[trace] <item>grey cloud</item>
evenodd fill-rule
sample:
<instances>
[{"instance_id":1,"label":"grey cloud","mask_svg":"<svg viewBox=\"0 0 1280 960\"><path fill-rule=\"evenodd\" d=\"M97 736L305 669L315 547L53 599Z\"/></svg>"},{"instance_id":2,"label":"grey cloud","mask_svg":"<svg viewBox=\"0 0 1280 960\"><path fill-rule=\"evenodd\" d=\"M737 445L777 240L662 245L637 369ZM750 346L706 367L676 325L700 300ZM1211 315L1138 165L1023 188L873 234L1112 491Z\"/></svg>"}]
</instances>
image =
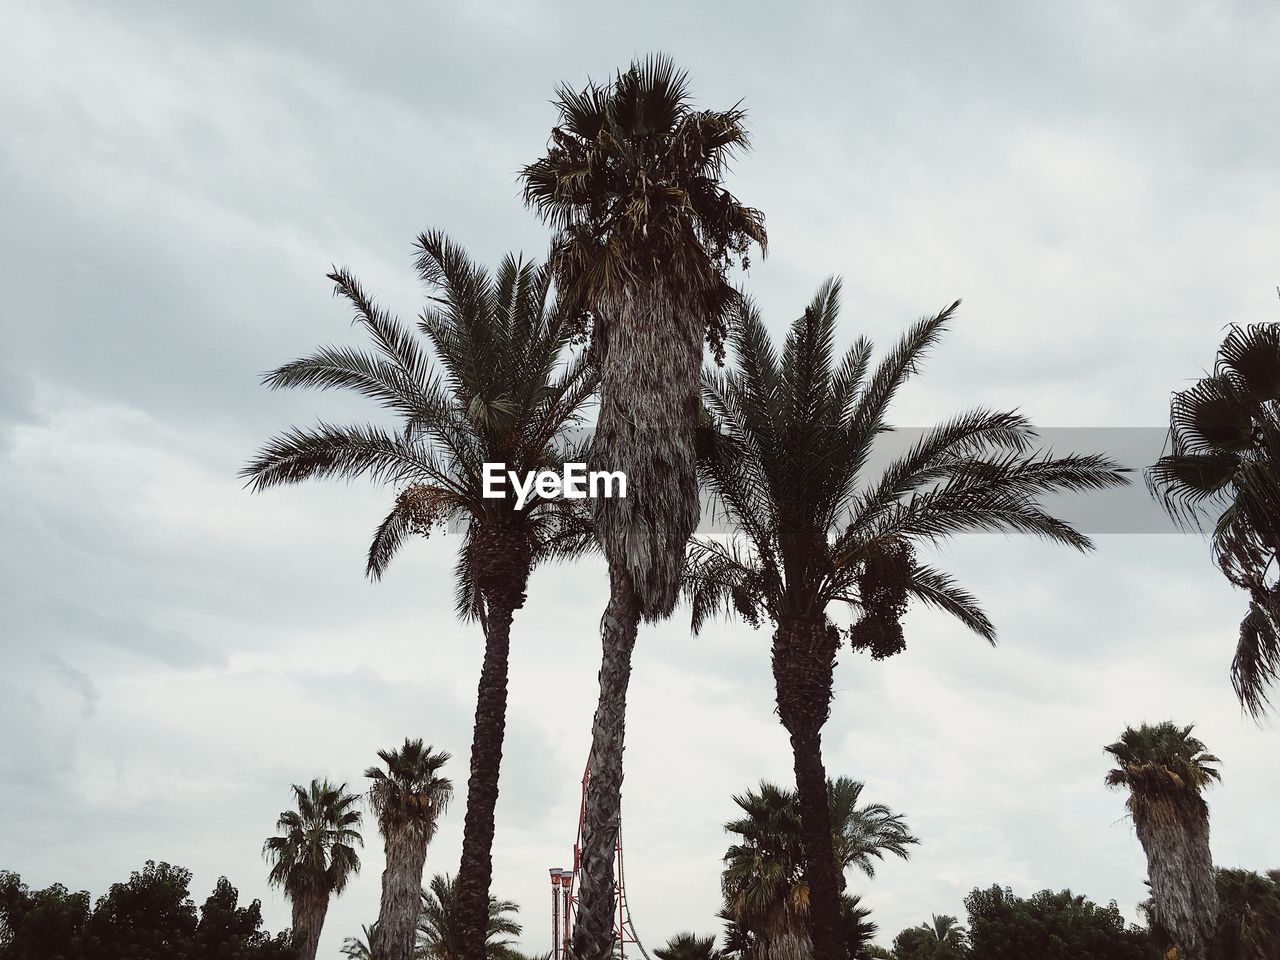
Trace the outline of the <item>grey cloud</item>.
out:
<instances>
[{"instance_id":1,"label":"grey cloud","mask_svg":"<svg viewBox=\"0 0 1280 960\"><path fill-rule=\"evenodd\" d=\"M53 669L57 677L82 699L82 716L88 718L92 716L100 695L97 688L88 674L70 664L57 654L47 651L41 656Z\"/></svg>"}]
</instances>

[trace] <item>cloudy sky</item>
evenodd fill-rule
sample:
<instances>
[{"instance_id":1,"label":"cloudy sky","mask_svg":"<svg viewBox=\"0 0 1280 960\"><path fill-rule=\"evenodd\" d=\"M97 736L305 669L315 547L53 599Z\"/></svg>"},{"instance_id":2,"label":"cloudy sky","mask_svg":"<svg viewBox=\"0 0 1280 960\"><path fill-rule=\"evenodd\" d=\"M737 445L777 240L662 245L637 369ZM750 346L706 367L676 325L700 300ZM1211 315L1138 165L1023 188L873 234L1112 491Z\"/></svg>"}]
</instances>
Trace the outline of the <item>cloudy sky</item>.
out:
<instances>
[{"instance_id":1,"label":"cloudy sky","mask_svg":"<svg viewBox=\"0 0 1280 960\"><path fill-rule=\"evenodd\" d=\"M733 171L734 191L767 213L772 252L746 281L779 332L828 274L845 276L843 334L886 342L917 316L965 298L954 332L895 410L897 423L919 427L971 404L1016 406L1046 427L1159 427L1170 393L1209 364L1225 323L1280 320L1280 185L1277 181L1280 10L1260 3L940 3L759 5L551 3L189 4L9 4L0 44L0 253L6 295L0 365L0 862L36 887L57 881L98 894L152 857L191 867L198 901L221 874L264 905L271 928L288 924L288 903L267 888L259 851L293 783L324 775L357 783L376 750L413 735L453 752L460 797L429 854L428 869L455 872L480 636L451 620L452 539L411 544L379 585L362 578L363 553L388 493L333 484L248 495L235 473L264 438L289 424L374 415L348 397L265 392L260 372L317 344L356 338L323 274L345 264L402 317L420 307L410 244L420 230L441 226L487 263L511 249L541 255L547 236L519 201L514 173L544 148L557 82L580 84L660 48L689 70L701 104L747 106L756 147ZM932 912L959 913L971 887L1070 888L1134 914L1146 866L1119 796L1104 790L1102 745L1141 720L1191 721L1223 762L1224 784L1211 793L1216 861L1255 869L1280 866L1278 731L1242 720L1226 675L1242 600L1214 574L1204 542L1191 536L1106 534L1087 557L1017 538L973 537L951 545L940 559L984 599L1003 636L993 651L951 622L912 612L907 653L884 664L845 658L826 740L829 771L868 781L867 796L904 813L923 842L914 858L853 882L888 938ZM712 932L731 796L765 777L786 781L791 757L772 710L766 634L723 624L692 641L683 616L641 634L632 689L625 798L629 892L638 930L651 946L683 928ZM588 564L537 573L514 640L509 735L495 849L495 893L523 904L529 949L548 948L546 868L567 864L594 700L604 572ZM371 823L362 875L331 910L321 956L376 917L381 852Z\"/></svg>"}]
</instances>

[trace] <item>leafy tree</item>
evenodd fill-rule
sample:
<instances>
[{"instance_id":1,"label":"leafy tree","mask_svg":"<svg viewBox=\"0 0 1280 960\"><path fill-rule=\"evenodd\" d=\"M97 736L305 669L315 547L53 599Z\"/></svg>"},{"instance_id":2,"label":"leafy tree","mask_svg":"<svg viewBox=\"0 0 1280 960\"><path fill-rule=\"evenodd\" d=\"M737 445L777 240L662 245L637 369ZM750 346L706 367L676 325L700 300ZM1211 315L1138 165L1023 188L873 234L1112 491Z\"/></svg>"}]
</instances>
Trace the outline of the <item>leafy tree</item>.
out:
<instances>
[{"instance_id":1,"label":"leafy tree","mask_svg":"<svg viewBox=\"0 0 1280 960\"><path fill-rule=\"evenodd\" d=\"M459 882L447 874L437 874L432 879L428 889L422 890L421 911L417 931L417 956L427 960L462 960L465 956L463 950L468 935L462 924L459 908ZM490 897L485 931L481 940L483 960L523 960L512 938L521 935L522 927L513 915L518 912L518 906L513 902Z\"/></svg>"},{"instance_id":2,"label":"leafy tree","mask_svg":"<svg viewBox=\"0 0 1280 960\"><path fill-rule=\"evenodd\" d=\"M1265 874L1239 869L1219 869L1216 873L1216 885L1220 908L1209 954L1210 960L1280 960L1280 870L1271 870Z\"/></svg>"},{"instance_id":3,"label":"leafy tree","mask_svg":"<svg viewBox=\"0 0 1280 960\"><path fill-rule=\"evenodd\" d=\"M263 852L272 865L268 878L271 885L282 887L292 906L292 928L291 943L302 960L314 960L331 896L340 895L359 870L360 862L355 848L364 844L360 833L361 813L354 808L360 796L346 792L346 784L335 785L326 780L313 780L308 787L292 785L296 809L282 811L277 824L278 834L265 840Z\"/></svg>"},{"instance_id":4,"label":"leafy tree","mask_svg":"<svg viewBox=\"0 0 1280 960\"><path fill-rule=\"evenodd\" d=\"M715 949L715 936L700 937L690 932L682 932L670 938L664 946L654 950L654 955L660 960L720 960L722 953Z\"/></svg>"},{"instance_id":5,"label":"leafy tree","mask_svg":"<svg viewBox=\"0 0 1280 960\"><path fill-rule=\"evenodd\" d=\"M30 891L18 874L8 871L0 871L0 960L78 960L85 948L84 937L90 914L90 895L84 891L73 893L60 884L54 884L42 890Z\"/></svg>"},{"instance_id":6,"label":"leafy tree","mask_svg":"<svg viewBox=\"0 0 1280 960\"><path fill-rule=\"evenodd\" d=\"M491 884L494 817L505 728L510 635L514 613L524 605L529 574L538 561L569 557L589 545L589 528L571 507L580 501L551 501L536 495L520 510L510 489L503 498L485 497L484 463L501 463L522 474L585 459L567 434L597 384L596 369L583 358L564 361L572 333L560 314L547 310L551 271L508 255L492 277L439 231L418 238L417 272L433 294L419 324L436 360L401 323L370 300L354 278L343 270L329 275L374 343L374 353L330 346L275 370L265 381L271 386L349 389L375 401L402 421L397 433L370 425L297 428L269 442L244 472L255 490L317 478L368 478L399 488L393 507L377 529L367 555L367 574L378 579L407 538L451 521L466 522L456 569L456 611L463 620L479 620L485 636L485 652L478 688L459 879L463 923L478 937Z\"/></svg>"},{"instance_id":7,"label":"leafy tree","mask_svg":"<svg viewBox=\"0 0 1280 960\"><path fill-rule=\"evenodd\" d=\"M842 642L879 660L905 649L901 620L911 597L944 611L992 643L996 632L974 597L943 572L915 561L915 544L940 542L960 533L987 530L1027 533L1086 551L1090 540L1043 509L1040 498L1048 493L1099 489L1125 483L1122 470L1099 456L1055 456L1034 451L1035 431L1021 415L980 410L963 413L928 431L877 477L862 476L874 443L889 427L886 416L893 398L943 332L957 305L916 323L872 372L872 345L862 337L837 362L835 341L841 283L831 279L794 323L779 355L755 306L744 300L735 309L730 329L736 368L707 374L702 397L715 427L700 469L718 512L737 531L730 539L694 538L685 581L695 633L716 612L735 613L753 625L773 624L772 662L778 716L790 735L804 832L815 953L824 959L838 954L830 940L839 912L839 873L830 842L832 827L820 735L830 712L836 654ZM855 622L843 631L827 615L833 604L847 604Z\"/></svg>"},{"instance_id":8,"label":"leafy tree","mask_svg":"<svg viewBox=\"0 0 1280 960\"><path fill-rule=\"evenodd\" d=\"M149 860L142 871L134 872L128 882L115 884L91 909L88 892L70 894L58 883L42 891L30 892L15 873L0 872L0 960L145 960L162 957L177 960L295 960L297 954L288 946L286 933L274 938L262 930L261 903L255 899L248 907L239 907L237 890L223 877L197 915L189 894L190 870Z\"/></svg>"},{"instance_id":9,"label":"leafy tree","mask_svg":"<svg viewBox=\"0 0 1280 960\"><path fill-rule=\"evenodd\" d=\"M113 884L107 893L97 901L86 928L86 940L100 945L100 957L126 956L134 960L165 960L186 955L198 927L197 909L189 896L190 870L163 862L147 861L143 869L132 873L129 882Z\"/></svg>"},{"instance_id":10,"label":"leafy tree","mask_svg":"<svg viewBox=\"0 0 1280 960\"><path fill-rule=\"evenodd\" d=\"M1091 960L1160 960L1163 952L1144 929L1126 924L1114 901L1103 907L1068 891L1055 892L1044 890L1027 899L1015 896L1011 890L997 885L985 890L975 888L965 900L972 955L983 960L1078 960L1087 956Z\"/></svg>"},{"instance_id":11,"label":"leafy tree","mask_svg":"<svg viewBox=\"0 0 1280 960\"><path fill-rule=\"evenodd\" d=\"M373 780L368 796L385 842L386 866L383 873L380 914L369 944L380 960L412 960L427 848L452 795L452 782L438 773L451 756L446 752L436 752L421 741L406 738L402 749L378 751L387 770L374 766L367 769L364 775Z\"/></svg>"},{"instance_id":12,"label":"leafy tree","mask_svg":"<svg viewBox=\"0 0 1280 960\"><path fill-rule=\"evenodd\" d=\"M601 624L603 652L598 709L595 714L582 855L584 873L573 941L581 960L604 960L613 935L613 855L619 818L626 695L638 623L668 617L678 597L686 543L700 516L695 464L699 382L704 337L718 345L724 329L725 307L735 295L724 277L731 263L744 262L750 243L767 244L761 213L738 202L720 183L729 159L748 145L743 110L696 110L691 104L687 78L666 57L653 55L603 84L557 91L558 120L545 155L522 171L525 201L555 230L553 261L564 312L579 318L601 372L601 404L591 455L596 467L625 473L628 496L595 501L598 538L608 561L611 597Z\"/></svg>"},{"instance_id":13,"label":"leafy tree","mask_svg":"<svg viewBox=\"0 0 1280 960\"><path fill-rule=\"evenodd\" d=\"M192 960L293 960L297 955L288 944L288 935L282 932L274 938L262 929L261 900L255 899L246 907L240 907L238 890L222 876L200 910L200 919L195 932L191 954Z\"/></svg>"},{"instance_id":14,"label":"leafy tree","mask_svg":"<svg viewBox=\"0 0 1280 960\"><path fill-rule=\"evenodd\" d=\"M798 793L762 781L758 791L733 798L745 815L726 824L726 829L740 838L726 851L722 883L726 918L732 923L731 947L742 954L752 950L774 956L808 957L816 953L809 932L810 893ZM856 867L867 876L874 876L874 863L889 853L908 860L909 847L920 842L909 831L903 818L881 804L857 805L864 784L845 778L830 782L832 845L839 855L841 908L839 928L844 950L855 953L870 941L876 930L856 898L846 894L845 871Z\"/></svg>"},{"instance_id":15,"label":"leafy tree","mask_svg":"<svg viewBox=\"0 0 1280 960\"><path fill-rule=\"evenodd\" d=\"M1214 928L1219 908L1210 849L1208 808L1200 792L1221 776L1213 764L1220 761L1205 751L1204 744L1192 736L1193 726L1180 727L1167 720L1159 724L1126 729L1119 740L1104 749L1118 764L1105 777L1108 786L1129 791L1127 806L1147 859L1155 922L1178 949L1180 960L1205 960L1207 940Z\"/></svg>"},{"instance_id":16,"label":"leafy tree","mask_svg":"<svg viewBox=\"0 0 1280 960\"><path fill-rule=\"evenodd\" d=\"M1269 706L1268 689L1280 676L1280 583L1271 572L1280 551L1280 324L1263 324L1232 328L1219 349L1213 372L1188 388L1173 392L1170 408L1169 452L1146 471L1148 488L1176 521L1200 529L1212 519L1212 557L1229 581L1250 595L1249 611L1241 623L1230 675L1243 708L1258 718Z\"/></svg>"}]
</instances>

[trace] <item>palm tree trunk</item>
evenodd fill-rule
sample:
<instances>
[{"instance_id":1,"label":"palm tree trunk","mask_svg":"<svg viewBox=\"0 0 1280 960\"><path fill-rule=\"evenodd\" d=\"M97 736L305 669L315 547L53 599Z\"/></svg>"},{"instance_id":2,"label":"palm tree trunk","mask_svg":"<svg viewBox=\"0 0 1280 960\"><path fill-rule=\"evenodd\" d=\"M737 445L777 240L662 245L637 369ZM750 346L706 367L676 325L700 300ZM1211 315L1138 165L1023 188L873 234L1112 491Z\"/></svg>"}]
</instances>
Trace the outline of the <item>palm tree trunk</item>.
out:
<instances>
[{"instance_id":1,"label":"palm tree trunk","mask_svg":"<svg viewBox=\"0 0 1280 960\"><path fill-rule=\"evenodd\" d=\"M478 689L461 859L459 865L457 904L459 929L461 933L461 960L484 960L492 873L492 854L507 701L510 631L515 611L523 606L530 567L529 547L522 535L515 531L500 529L477 533L470 560L477 585L486 601L485 654Z\"/></svg>"},{"instance_id":2,"label":"palm tree trunk","mask_svg":"<svg viewBox=\"0 0 1280 960\"><path fill-rule=\"evenodd\" d=\"M315 960L329 903L328 893L311 893L295 897L292 902L292 926L290 942L298 956L298 960Z\"/></svg>"},{"instance_id":3,"label":"palm tree trunk","mask_svg":"<svg viewBox=\"0 0 1280 960\"><path fill-rule=\"evenodd\" d=\"M627 571L610 563L611 596L601 622L603 656L599 678L600 692L593 726L581 856L582 878L577 916L571 943L574 960L606 960L610 955L614 937L615 884L614 869L616 844L619 832L626 703L632 656L641 614Z\"/></svg>"},{"instance_id":4,"label":"palm tree trunk","mask_svg":"<svg viewBox=\"0 0 1280 960\"><path fill-rule=\"evenodd\" d=\"M684 309L658 284L645 284L609 307L612 321L597 348L601 356L601 402L590 455L592 470L623 471L627 481L627 497L595 500L596 536L611 567L619 565L627 572L643 619L649 622L669 616L678 598L687 542L698 524L700 509L696 471L696 442L703 343L703 319L694 311Z\"/></svg>"},{"instance_id":5,"label":"palm tree trunk","mask_svg":"<svg viewBox=\"0 0 1280 960\"><path fill-rule=\"evenodd\" d=\"M1208 840L1209 832L1207 812L1201 800L1198 805L1172 798L1151 798L1134 815L1136 831L1146 854L1156 923L1172 938L1180 960L1206 960L1208 940L1215 926L1219 907Z\"/></svg>"},{"instance_id":6,"label":"palm tree trunk","mask_svg":"<svg viewBox=\"0 0 1280 960\"><path fill-rule=\"evenodd\" d=\"M824 620L782 620L774 634L773 663L779 716L790 735L801 818L809 898L809 920L814 960L845 960L847 953L840 934L840 872L835 859L826 772L821 755L821 730L829 715L838 632Z\"/></svg>"},{"instance_id":7,"label":"palm tree trunk","mask_svg":"<svg viewBox=\"0 0 1280 960\"><path fill-rule=\"evenodd\" d=\"M422 879L427 849L426 839L421 830L407 829L402 825L385 841L386 866L383 872L379 918L370 945L372 960L411 960L415 944L415 932L421 908Z\"/></svg>"}]
</instances>

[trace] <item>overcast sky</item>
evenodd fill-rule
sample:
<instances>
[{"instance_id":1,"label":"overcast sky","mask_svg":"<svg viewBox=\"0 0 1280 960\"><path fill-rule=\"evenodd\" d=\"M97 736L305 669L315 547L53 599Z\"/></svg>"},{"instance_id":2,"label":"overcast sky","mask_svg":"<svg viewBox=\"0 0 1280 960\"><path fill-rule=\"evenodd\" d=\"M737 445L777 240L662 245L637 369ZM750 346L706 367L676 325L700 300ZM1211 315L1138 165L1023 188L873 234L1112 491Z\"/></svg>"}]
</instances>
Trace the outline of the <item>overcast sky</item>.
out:
<instances>
[{"instance_id":1,"label":"overcast sky","mask_svg":"<svg viewBox=\"0 0 1280 960\"><path fill-rule=\"evenodd\" d=\"M428 871L457 871L480 633L451 619L452 538L411 543L379 585L363 579L363 554L389 493L335 483L249 495L235 474L263 439L289 424L372 415L356 397L265 392L260 372L323 342L357 341L324 273L345 264L403 318L420 307L410 243L422 229L442 227L488 264L510 249L541 255L546 232L519 201L515 172L545 147L555 84L603 77L638 54L665 49L690 71L699 103L723 108L743 99L756 145L730 178L737 195L767 212L771 255L745 281L779 333L830 273L846 278L841 336L887 342L914 318L965 298L953 332L894 410L896 423L919 427L973 404L1013 407L1052 427L1159 427L1171 392L1209 365L1225 324L1278 320L1280 8L1262 3L1012 3L775 4L431 3L7 4L0 47L0 255L5 290L0 378L0 862L37 887L57 881L98 894L152 857L191 867L198 903L225 873L246 898L261 897L272 929L288 924L288 903L267 888L260 848L294 783L325 775L356 785L377 750L414 735L451 752L458 798L428 856ZM851 881L888 939L934 912L959 914L971 887L1068 888L1136 916L1146 865L1119 795L1105 791L1103 745L1142 720L1191 722L1222 763L1224 783L1210 793L1215 861L1255 869L1280 867L1278 731L1242 719L1226 675L1244 599L1226 586L1197 537L1104 535L1089 557L1015 538L968 537L939 559L984 600L1003 638L994 651L948 620L913 611L906 653L885 663L844 656L825 746L829 773L867 781L866 797L900 810L923 841L912 860ZM767 634L724 623L691 641L685 613L639 637L629 716L625 798L628 889L638 931L651 948L679 930L718 931L718 874L734 792L790 776L790 749L773 713ZM494 893L522 904L528 949L549 947L547 867L568 865L595 690L604 571L591 563L537 573L513 634L510 714L495 846ZM330 910L321 956L376 917L382 853L370 821L362 875Z\"/></svg>"}]
</instances>

